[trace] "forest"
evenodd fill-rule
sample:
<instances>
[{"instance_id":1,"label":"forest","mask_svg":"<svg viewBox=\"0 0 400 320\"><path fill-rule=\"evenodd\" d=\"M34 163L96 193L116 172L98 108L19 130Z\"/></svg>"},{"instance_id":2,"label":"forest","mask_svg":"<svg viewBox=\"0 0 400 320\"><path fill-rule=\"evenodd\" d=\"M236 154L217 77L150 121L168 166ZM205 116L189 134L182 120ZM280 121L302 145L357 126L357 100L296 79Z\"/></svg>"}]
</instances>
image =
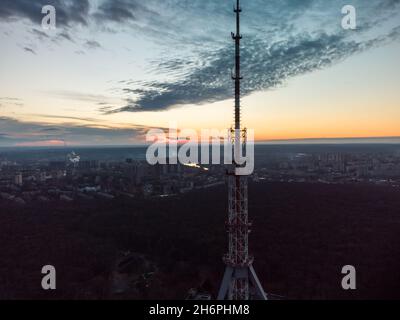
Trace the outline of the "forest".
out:
<instances>
[{"instance_id":1,"label":"forest","mask_svg":"<svg viewBox=\"0 0 400 320\"><path fill-rule=\"evenodd\" d=\"M177 197L145 199L119 199L95 202L49 203L45 206L39 203L18 206L2 201L0 205L0 299L184 299L191 288L198 288L216 295L224 270L222 255L227 251L227 236L224 224L227 216L227 191L224 185L213 189L199 190ZM254 265L266 292L287 299L400 299L400 203L399 190L391 187L359 185L337 185L263 182L249 185L249 214L253 224L249 248L255 259ZM41 287L41 270L44 265L53 265L57 271L57 290L45 292ZM342 267L346 265L353 265L357 271L357 290L342 290Z\"/></svg>"}]
</instances>

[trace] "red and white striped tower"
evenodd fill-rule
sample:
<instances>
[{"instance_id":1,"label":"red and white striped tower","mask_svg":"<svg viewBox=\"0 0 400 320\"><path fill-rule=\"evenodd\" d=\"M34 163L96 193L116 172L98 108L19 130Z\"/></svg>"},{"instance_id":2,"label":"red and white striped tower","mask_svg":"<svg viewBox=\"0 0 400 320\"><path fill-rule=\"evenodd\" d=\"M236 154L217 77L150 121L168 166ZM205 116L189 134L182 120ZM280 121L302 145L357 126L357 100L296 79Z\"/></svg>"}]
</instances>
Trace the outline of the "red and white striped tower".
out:
<instances>
[{"instance_id":1,"label":"red and white striped tower","mask_svg":"<svg viewBox=\"0 0 400 320\"><path fill-rule=\"evenodd\" d=\"M247 176L239 175L238 170L241 166L233 160L233 171L228 173L229 187L229 214L227 224L227 229L229 237L229 251L224 257L224 261L226 265L226 269L222 283L218 295L218 300L248 300L252 298L257 299L267 300L267 297L258 279L253 267L253 257L249 255L248 240L251 224L248 219L248 189ZM236 34L232 33L232 37L235 42L235 72L232 78L235 83L235 128L231 130L231 136L235 154L239 155L241 150L246 145L247 139L246 129L241 129L241 114L240 99L241 91L240 52L240 41L242 37L240 33L240 17L241 9L239 0L237 0L237 5L234 11L236 14Z\"/></svg>"}]
</instances>

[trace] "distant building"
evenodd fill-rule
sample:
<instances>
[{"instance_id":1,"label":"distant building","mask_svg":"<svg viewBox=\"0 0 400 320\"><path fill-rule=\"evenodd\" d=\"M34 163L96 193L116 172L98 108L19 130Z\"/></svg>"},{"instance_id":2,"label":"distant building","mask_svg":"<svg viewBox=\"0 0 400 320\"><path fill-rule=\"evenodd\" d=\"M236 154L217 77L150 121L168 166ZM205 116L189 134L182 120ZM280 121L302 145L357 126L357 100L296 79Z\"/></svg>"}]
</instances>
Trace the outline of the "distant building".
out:
<instances>
[{"instance_id":1,"label":"distant building","mask_svg":"<svg viewBox=\"0 0 400 320\"><path fill-rule=\"evenodd\" d=\"M22 186L23 184L23 178L21 173L19 173L15 175L14 180L14 184L18 186Z\"/></svg>"},{"instance_id":2,"label":"distant building","mask_svg":"<svg viewBox=\"0 0 400 320\"><path fill-rule=\"evenodd\" d=\"M66 202L72 202L74 199L66 195L62 194L61 196L60 194L60 200Z\"/></svg>"},{"instance_id":3,"label":"distant building","mask_svg":"<svg viewBox=\"0 0 400 320\"><path fill-rule=\"evenodd\" d=\"M80 161L79 164L79 169L84 170L94 169L98 169L100 166L99 161L95 160L88 160L84 161Z\"/></svg>"},{"instance_id":4,"label":"distant building","mask_svg":"<svg viewBox=\"0 0 400 320\"><path fill-rule=\"evenodd\" d=\"M65 161L51 161L49 164L49 169L52 170L61 170L65 169L66 165Z\"/></svg>"}]
</instances>

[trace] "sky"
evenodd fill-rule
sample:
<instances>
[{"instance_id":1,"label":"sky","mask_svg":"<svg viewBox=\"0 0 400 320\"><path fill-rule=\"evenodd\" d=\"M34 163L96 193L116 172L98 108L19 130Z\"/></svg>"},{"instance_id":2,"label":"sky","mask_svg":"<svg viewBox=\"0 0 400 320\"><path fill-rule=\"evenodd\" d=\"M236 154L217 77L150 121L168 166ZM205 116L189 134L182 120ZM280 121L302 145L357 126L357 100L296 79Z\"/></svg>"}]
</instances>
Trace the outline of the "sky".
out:
<instances>
[{"instance_id":1,"label":"sky","mask_svg":"<svg viewBox=\"0 0 400 320\"><path fill-rule=\"evenodd\" d=\"M230 34L235 28L233 1L214 0L1 0L0 8L0 146L124 145L145 143L145 135L151 128L168 128L171 123L177 123L179 128L208 129L223 129L231 127L233 120L233 84L230 77L234 61L234 46ZM248 128L254 129L257 141L341 138L400 137L400 92L398 77L400 73L400 0L242 0L242 23L243 123ZM343 5L354 5L357 16L357 28L353 30L342 29ZM48 4L56 7L56 30L42 29L42 7Z\"/></svg>"}]
</instances>

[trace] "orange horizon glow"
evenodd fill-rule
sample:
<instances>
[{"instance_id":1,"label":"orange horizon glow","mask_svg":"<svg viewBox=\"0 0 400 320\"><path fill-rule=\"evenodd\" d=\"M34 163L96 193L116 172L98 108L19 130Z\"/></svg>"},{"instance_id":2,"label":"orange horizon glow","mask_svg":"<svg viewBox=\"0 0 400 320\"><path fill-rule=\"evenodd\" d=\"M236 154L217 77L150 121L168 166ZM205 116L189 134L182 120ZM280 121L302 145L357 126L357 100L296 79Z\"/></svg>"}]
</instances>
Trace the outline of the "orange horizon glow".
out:
<instances>
[{"instance_id":1,"label":"orange horizon glow","mask_svg":"<svg viewBox=\"0 0 400 320\"><path fill-rule=\"evenodd\" d=\"M60 140L48 140L44 141L36 141L26 142L16 143L15 146L18 147L50 147L54 146L55 147L60 146L64 146L65 144L65 142Z\"/></svg>"}]
</instances>

